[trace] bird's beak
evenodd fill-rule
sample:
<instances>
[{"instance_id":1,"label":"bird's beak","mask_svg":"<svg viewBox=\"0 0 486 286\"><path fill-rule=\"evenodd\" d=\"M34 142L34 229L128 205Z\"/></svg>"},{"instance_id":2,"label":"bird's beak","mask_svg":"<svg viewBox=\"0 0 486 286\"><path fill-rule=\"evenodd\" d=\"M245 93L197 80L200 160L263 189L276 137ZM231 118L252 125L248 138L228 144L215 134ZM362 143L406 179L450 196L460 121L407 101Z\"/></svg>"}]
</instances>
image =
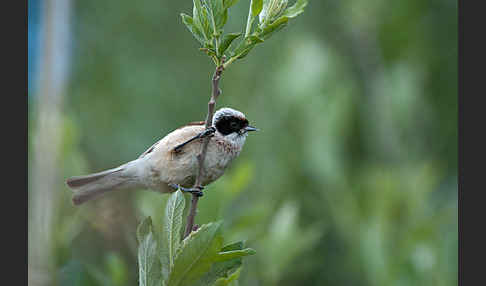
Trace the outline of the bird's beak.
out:
<instances>
[{"instance_id":1,"label":"bird's beak","mask_svg":"<svg viewBox=\"0 0 486 286\"><path fill-rule=\"evenodd\" d=\"M245 126L245 131L249 132L252 131L258 131L260 130L256 128L251 126L247 126L246 128Z\"/></svg>"}]
</instances>

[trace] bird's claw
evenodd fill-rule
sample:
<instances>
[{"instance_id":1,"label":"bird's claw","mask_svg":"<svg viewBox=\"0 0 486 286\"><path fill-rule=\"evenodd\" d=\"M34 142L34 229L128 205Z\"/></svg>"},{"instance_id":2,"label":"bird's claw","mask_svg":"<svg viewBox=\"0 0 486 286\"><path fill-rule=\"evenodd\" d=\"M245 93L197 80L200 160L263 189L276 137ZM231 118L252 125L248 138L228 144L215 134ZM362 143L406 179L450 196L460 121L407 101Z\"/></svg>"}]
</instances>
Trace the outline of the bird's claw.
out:
<instances>
[{"instance_id":1,"label":"bird's claw","mask_svg":"<svg viewBox=\"0 0 486 286\"><path fill-rule=\"evenodd\" d=\"M200 133L199 137L202 138L209 136L213 136L216 131L216 128L214 126L210 126L201 133Z\"/></svg>"}]
</instances>

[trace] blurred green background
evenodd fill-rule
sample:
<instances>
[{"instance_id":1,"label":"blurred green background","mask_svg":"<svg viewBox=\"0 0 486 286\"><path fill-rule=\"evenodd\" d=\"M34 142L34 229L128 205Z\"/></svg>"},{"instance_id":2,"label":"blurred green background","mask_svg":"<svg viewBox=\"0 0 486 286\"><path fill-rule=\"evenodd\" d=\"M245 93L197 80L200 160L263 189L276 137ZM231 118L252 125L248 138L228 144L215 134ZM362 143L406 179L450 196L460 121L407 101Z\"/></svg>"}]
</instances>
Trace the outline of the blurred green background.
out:
<instances>
[{"instance_id":1,"label":"blurred green background","mask_svg":"<svg viewBox=\"0 0 486 286\"><path fill-rule=\"evenodd\" d=\"M208 187L200 202L196 222L200 224L223 219L226 242L243 240L258 253L245 260L239 285L457 285L458 232L457 209L457 0L348 1L311 0L304 13L291 21L288 26L226 70L221 81L222 94L216 107L228 106L241 110L261 132L250 135L243 151L226 175ZM71 193L64 183L65 178L111 168L135 158L160 138L185 123L205 118L210 91L210 80L214 67L180 19L179 13L192 13L192 1L143 0L138 2L114 0L31 1L29 8L29 285L138 285L135 230L142 218L149 215L160 221L167 197L148 191L118 192L75 208L71 202ZM249 0L241 0L231 9L225 32L244 31Z\"/></svg>"}]
</instances>

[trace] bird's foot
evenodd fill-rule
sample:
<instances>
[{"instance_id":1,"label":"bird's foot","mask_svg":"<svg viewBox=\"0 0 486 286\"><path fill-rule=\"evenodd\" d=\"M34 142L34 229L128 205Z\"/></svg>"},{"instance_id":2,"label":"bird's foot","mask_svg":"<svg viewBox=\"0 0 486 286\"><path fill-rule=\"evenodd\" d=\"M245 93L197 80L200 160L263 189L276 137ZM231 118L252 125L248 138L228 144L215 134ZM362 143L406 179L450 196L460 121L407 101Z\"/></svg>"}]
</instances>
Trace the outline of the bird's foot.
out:
<instances>
[{"instance_id":1,"label":"bird's foot","mask_svg":"<svg viewBox=\"0 0 486 286\"><path fill-rule=\"evenodd\" d=\"M212 126L211 126L206 129L200 134L200 138L202 138L213 135L216 131L216 128Z\"/></svg>"},{"instance_id":2,"label":"bird's foot","mask_svg":"<svg viewBox=\"0 0 486 286\"><path fill-rule=\"evenodd\" d=\"M205 188L202 186L196 186L192 188L185 188L177 184L170 184L168 185L176 190L179 189L183 192L185 192L190 193L199 197L201 197L203 196L203 192L201 191Z\"/></svg>"}]
</instances>

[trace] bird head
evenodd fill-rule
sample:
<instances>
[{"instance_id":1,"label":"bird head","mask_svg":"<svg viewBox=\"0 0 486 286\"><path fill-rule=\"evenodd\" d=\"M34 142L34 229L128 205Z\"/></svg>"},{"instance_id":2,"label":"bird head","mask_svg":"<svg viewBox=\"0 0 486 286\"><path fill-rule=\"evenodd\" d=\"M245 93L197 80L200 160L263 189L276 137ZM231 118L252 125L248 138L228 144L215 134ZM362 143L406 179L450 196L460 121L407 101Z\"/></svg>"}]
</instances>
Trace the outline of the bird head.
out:
<instances>
[{"instance_id":1,"label":"bird head","mask_svg":"<svg viewBox=\"0 0 486 286\"><path fill-rule=\"evenodd\" d=\"M254 131L258 131L258 129L249 125L249 123L245 115L241 112L231 108L225 107L216 111L213 117L213 125L219 133L227 138L232 141L240 141L245 139L249 132Z\"/></svg>"}]
</instances>

